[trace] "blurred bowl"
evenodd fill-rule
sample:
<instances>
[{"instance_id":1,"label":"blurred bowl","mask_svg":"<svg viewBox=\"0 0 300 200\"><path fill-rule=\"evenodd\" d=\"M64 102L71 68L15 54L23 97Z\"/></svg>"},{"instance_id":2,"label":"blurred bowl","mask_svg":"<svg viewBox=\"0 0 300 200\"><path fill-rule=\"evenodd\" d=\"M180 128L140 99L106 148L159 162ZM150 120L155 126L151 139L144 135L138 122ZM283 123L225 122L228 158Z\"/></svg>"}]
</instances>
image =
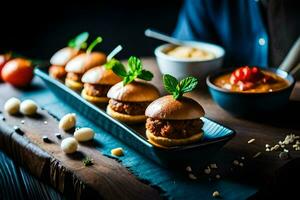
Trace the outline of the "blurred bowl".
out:
<instances>
[{"instance_id":1,"label":"blurred bowl","mask_svg":"<svg viewBox=\"0 0 300 200\"><path fill-rule=\"evenodd\" d=\"M218 69L222 66L225 53L224 49L217 45L200 42L191 41L187 42L183 42L184 46L189 46L213 53L215 56L215 58L207 60L203 60L194 58L176 58L165 53L176 46L172 44L165 44L160 46L155 49L155 54L158 66L162 74L169 74L179 79L184 78L188 76L194 76L201 80L205 80L208 74Z\"/></svg>"},{"instance_id":2,"label":"blurred bowl","mask_svg":"<svg viewBox=\"0 0 300 200\"><path fill-rule=\"evenodd\" d=\"M285 108L286 105L288 104L290 95L295 84L295 79L290 75L286 72L282 70L274 68L263 69L263 70L272 72L289 82L289 86L279 90L271 92L257 93L251 93L235 92L221 88L217 86L213 83L214 79L219 76L225 74L232 72L235 69L229 69L218 71L207 77L206 81L213 100L221 107L232 114L239 116L257 116L257 117L261 114L268 114L276 112Z\"/></svg>"}]
</instances>

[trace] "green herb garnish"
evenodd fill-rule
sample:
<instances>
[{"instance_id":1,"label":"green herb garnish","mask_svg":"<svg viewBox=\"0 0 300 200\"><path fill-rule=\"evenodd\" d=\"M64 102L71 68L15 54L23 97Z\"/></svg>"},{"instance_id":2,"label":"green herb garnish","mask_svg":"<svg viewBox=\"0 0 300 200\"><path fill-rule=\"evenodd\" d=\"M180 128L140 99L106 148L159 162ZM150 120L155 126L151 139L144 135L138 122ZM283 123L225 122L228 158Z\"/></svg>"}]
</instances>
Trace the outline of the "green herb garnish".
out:
<instances>
[{"instance_id":1,"label":"green herb garnish","mask_svg":"<svg viewBox=\"0 0 300 200\"><path fill-rule=\"evenodd\" d=\"M68 46L75 49L79 50L81 49L85 49L87 47L87 43L86 42L89 36L89 33L88 32L84 32L78 35L74 38L69 41Z\"/></svg>"},{"instance_id":2,"label":"green herb garnish","mask_svg":"<svg viewBox=\"0 0 300 200\"><path fill-rule=\"evenodd\" d=\"M198 83L198 81L196 78L192 77L188 77L180 81L179 81L174 77L168 74L165 74L163 77L163 83L166 90L167 91L173 95L174 99L177 99L183 96L184 93L190 92L194 89L195 89Z\"/></svg>"},{"instance_id":3,"label":"green herb garnish","mask_svg":"<svg viewBox=\"0 0 300 200\"><path fill-rule=\"evenodd\" d=\"M82 161L84 165L85 166L89 166L93 165L93 159L89 157L85 157Z\"/></svg>"},{"instance_id":4,"label":"green herb garnish","mask_svg":"<svg viewBox=\"0 0 300 200\"><path fill-rule=\"evenodd\" d=\"M97 44L99 44L103 41L102 36L101 38L100 36L96 38L88 47L86 51L87 54L90 54Z\"/></svg>"},{"instance_id":5,"label":"green herb garnish","mask_svg":"<svg viewBox=\"0 0 300 200\"><path fill-rule=\"evenodd\" d=\"M110 67L110 69L112 69L114 73L121 77L123 80L123 85L129 84L137 78L148 81L151 81L153 77L153 75L150 71L144 70L140 59L136 57L132 56L128 59L128 69L126 69L124 65L119 61L115 59L111 59L106 65L106 67Z\"/></svg>"}]
</instances>

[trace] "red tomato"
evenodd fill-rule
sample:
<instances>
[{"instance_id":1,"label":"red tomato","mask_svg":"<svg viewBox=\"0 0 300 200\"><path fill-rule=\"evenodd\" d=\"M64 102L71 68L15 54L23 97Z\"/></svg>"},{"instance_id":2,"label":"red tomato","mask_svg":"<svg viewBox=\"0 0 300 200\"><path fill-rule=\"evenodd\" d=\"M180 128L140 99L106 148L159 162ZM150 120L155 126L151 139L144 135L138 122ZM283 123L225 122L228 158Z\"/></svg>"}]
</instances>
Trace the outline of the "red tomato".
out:
<instances>
[{"instance_id":1,"label":"red tomato","mask_svg":"<svg viewBox=\"0 0 300 200\"><path fill-rule=\"evenodd\" d=\"M243 74L243 78L242 81L249 81L251 78L251 69L247 66L246 66L241 69Z\"/></svg>"},{"instance_id":2,"label":"red tomato","mask_svg":"<svg viewBox=\"0 0 300 200\"><path fill-rule=\"evenodd\" d=\"M2 54L4 55L0 55L0 81L2 81L2 78L1 73L2 69L6 63L10 60L11 56L11 54Z\"/></svg>"},{"instance_id":3,"label":"red tomato","mask_svg":"<svg viewBox=\"0 0 300 200\"><path fill-rule=\"evenodd\" d=\"M23 87L28 85L31 81L33 77L33 70L32 63L29 61L25 59L21 58L15 58L6 63L3 68L1 74L4 81L13 85L14 86L19 87Z\"/></svg>"}]
</instances>

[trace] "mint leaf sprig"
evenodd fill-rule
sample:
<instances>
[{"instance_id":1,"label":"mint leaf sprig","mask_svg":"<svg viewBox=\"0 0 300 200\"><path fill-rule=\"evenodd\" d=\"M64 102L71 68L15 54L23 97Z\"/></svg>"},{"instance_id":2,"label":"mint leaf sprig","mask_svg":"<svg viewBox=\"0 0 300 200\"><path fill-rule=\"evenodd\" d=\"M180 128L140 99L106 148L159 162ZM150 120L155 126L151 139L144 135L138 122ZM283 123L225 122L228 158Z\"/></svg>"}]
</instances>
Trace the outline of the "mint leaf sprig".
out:
<instances>
[{"instance_id":1,"label":"mint leaf sprig","mask_svg":"<svg viewBox=\"0 0 300 200\"><path fill-rule=\"evenodd\" d=\"M163 83L166 90L168 92L172 94L174 99L177 99L183 96L184 93L190 92L195 89L198 83L198 80L194 77L188 77L180 81L179 81L174 77L168 74L165 74L163 77Z\"/></svg>"},{"instance_id":2,"label":"mint leaf sprig","mask_svg":"<svg viewBox=\"0 0 300 200\"><path fill-rule=\"evenodd\" d=\"M81 49L85 49L87 46L87 42L86 42L89 36L89 33L88 32L84 32L82 33L81 33L74 38L69 41L68 44L69 47L79 50Z\"/></svg>"},{"instance_id":3,"label":"mint leaf sprig","mask_svg":"<svg viewBox=\"0 0 300 200\"><path fill-rule=\"evenodd\" d=\"M114 58L108 61L105 66L107 70L108 69L112 69L114 73L121 77L123 80L123 85L129 84L137 78L147 81L151 81L153 77L153 74L149 71L143 69L142 63L140 59L134 56L131 56L128 60L128 69L126 69L124 65L119 61L115 59Z\"/></svg>"}]
</instances>

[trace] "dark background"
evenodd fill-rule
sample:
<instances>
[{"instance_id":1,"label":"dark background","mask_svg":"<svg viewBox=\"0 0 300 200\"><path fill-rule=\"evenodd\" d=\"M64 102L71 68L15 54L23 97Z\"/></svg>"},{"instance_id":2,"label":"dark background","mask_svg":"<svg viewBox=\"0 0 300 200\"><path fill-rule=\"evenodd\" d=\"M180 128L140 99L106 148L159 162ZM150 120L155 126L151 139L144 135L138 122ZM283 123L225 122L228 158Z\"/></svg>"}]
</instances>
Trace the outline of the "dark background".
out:
<instances>
[{"instance_id":1,"label":"dark background","mask_svg":"<svg viewBox=\"0 0 300 200\"><path fill-rule=\"evenodd\" d=\"M104 42L96 48L109 54L113 48L119 44L123 45L124 49L118 58L125 58L131 55L144 56L151 56L155 47L162 43L144 36L144 30L150 27L159 30L168 34L172 33L175 27L182 2L181 0L160 1L156 0L150 1L139 1L139 3L134 1L100 1L95 2L83 1L79 3L74 2L70 3L61 1L47 1L31 2L16 2L18 1L7 2L1 6L0 17L2 22L0 42L0 52L11 50L22 55L37 59L49 59L54 52L66 45L70 38L83 31L88 31L94 39L97 35L103 36Z\"/></svg>"}]
</instances>

